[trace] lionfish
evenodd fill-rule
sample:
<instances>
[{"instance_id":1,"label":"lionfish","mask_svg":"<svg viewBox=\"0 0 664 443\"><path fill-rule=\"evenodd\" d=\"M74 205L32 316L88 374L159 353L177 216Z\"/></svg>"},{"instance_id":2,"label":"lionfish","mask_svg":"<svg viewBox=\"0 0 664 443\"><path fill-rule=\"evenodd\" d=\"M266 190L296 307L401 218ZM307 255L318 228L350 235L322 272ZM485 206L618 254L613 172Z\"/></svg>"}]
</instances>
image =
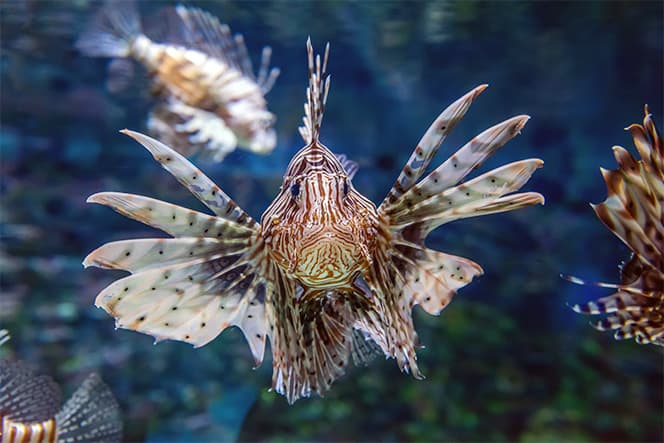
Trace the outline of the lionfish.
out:
<instances>
[{"instance_id":1,"label":"lionfish","mask_svg":"<svg viewBox=\"0 0 664 443\"><path fill-rule=\"evenodd\" d=\"M602 287L613 288L617 292L597 300L571 306L575 312L586 314L610 314L592 325L600 331L612 330L616 339L634 338L640 344L653 344L664 346L664 146L646 105L643 125L633 124L626 129L630 131L640 159L635 159L624 147L614 146L613 151L619 168L613 170L600 169L608 190L606 201L591 207L605 226L630 248L632 252L630 260L621 266L620 284L596 283ZM565 277L570 281L581 284L587 283L575 277Z\"/></svg>"},{"instance_id":2,"label":"lionfish","mask_svg":"<svg viewBox=\"0 0 664 443\"><path fill-rule=\"evenodd\" d=\"M57 384L49 376L37 376L25 363L0 360L0 442L5 443L28 443L109 442L120 442L122 437L122 424L117 403L111 391L96 374L90 374L60 410L62 395ZM0 339L0 345L5 342Z\"/></svg>"},{"instance_id":3,"label":"lionfish","mask_svg":"<svg viewBox=\"0 0 664 443\"><path fill-rule=\"evenodd\" d=\"M271 89L280 71L276 68L269 69L271 47L263 48L261 66L256 76L242 35L238 34L233 37L228 26L220 23L217 18L199 9L176 6L175 11L179 20L179 35L168 37L180 43L156 43L143 33L138 13L133 2L110 2L103 7L77 42L77 48L89 56L124 58L131 57L145 66L154 82L154 94L160 99L148 118L148 128L151 133L167 141L186 156L201 152L218 162L238 146L253 152L263 154L270 153L276 146L275 115L268 111L265 96Z\"/></svg>"},{"instance_id":4,"label":"lionfish","mask_svg":"<svg viewBox=\"0 0 664 443\"><path fill-rule=\"evenodd\" d=\"M116 319L116 326L151 334L156 340L175 339L203 347L229 326L239 326L247 340L257 366L262 362L267 338L271 343L273 362L272 387L291 403L314 392L322 396L345 370L351 358L361 364L377 350L396 360L400 369L422 379L415 351L418 341L410 312L416 304L434 316L447 306L457 290L483 272L479 265L468 259L429 249L424 244L427 234L440 225L458 219L513 210L545 201L538 192L515 193L543 163L540 159L523 160L497 168L468 181L462 179L520 131L529 117L524 115L508 119L476 136L425 178L418 182L442 143L486 85L476 87L444 110L421 139L385 200L378 208L355 189L351 181L358 165L335 155L319 141L319 135L330 82L326 74L329 44L322 60L307 40L309 82L301 134L307 144L290 161L278 195L257 223L196 167L161 142L129 130L121 130L144 146L155 159L213 212L213 216L142 196L113 192L93 194L87 201L107 205L120 213L170 234L173 238L125 240L105 244L85 257L84 266L126 270L134 274L114 282L97 295L96 304Z\"/></svg>"}]
</instances>

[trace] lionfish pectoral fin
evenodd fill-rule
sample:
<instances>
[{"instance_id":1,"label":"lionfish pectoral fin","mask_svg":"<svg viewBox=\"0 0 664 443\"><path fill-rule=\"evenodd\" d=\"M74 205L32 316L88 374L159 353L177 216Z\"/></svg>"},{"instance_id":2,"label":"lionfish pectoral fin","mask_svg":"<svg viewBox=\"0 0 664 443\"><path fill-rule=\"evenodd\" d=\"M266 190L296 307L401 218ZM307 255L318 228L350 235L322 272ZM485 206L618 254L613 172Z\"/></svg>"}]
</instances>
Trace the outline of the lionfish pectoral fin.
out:
<instances>
[{"instance_id":1,"label":"lionfish pectoral fin","mask_svg":"<svg viewBox=\"0 0 664 443\"><path fill-rule=\"evenodd\" d=\"M116 281L100 292L95 301L96 306L101 307L116 319L116 327L134 330L153 335L157 340L170 339L188 342L197 347L204 346L229 326L239 326L246 337L257 365L262 359L265 344L266 324L264 308L264 283L257 270L255 261L246 259L247 254L254 256L251 246L238 247L234 244L229 249L221 244L214 250L207 252L201 250L198 256L191 256L188 250L177 245L157 245L151 247L150 254L168 255L163 262L144 264L138 255L136 263L117 264L120 268L133 269L134 274Z\"/></svg>"},{"instance_id":2,"label":"lionfish pectoral fin","mask_svg":"<svg viewBox=\"0 0 664 443\"><path fill-rule=\"evenodd\" d=\"M474 277L482 275L484 271L478 264L468 259L432 250L427 248L423 259L418 259L413 269L409 272L407 285L411 292L413 304L419 304L428 313L432 315L438 315L449 303L458 289L470 283Z\"/></svg>"},{"instance_id":3,"label":"lionfish pectoral fin","mask_svg":"<svg viewBox=\"0 0 664 443\"><path fill-rule=\"evenodd\" d=\"M386 209L397 201L401 195L409 190L419 179L423 174L445 139L456 125L463 117L476 97L489 86L484 84L473 89L446 108L434 121L427 130L414 150L403 169L383 203Z\"/></svg>"},{"instance_id":4,"label":"lionfish pectoral fin","mask_svg":"<svg viewBox=\"0 0 664 443\"><path fill-rule=\"evenodd\" d=\"M147 149L159 163L204 204L219 217L245 226L255 230L259 225L211 180L183 156L157 140L140 133L125 129L120 132L133 138Z\"/></svg>"},{"instance_id":5,"label":"lionfish pectoral fin","mask_svg":"<svg viewBox=\"0 0 664 443\"><path fill-rule=\"evenodd\" d=\"M103 382L99 376L93 373L87 377L83 383L55 417L57 428L58 441L95 442L120 442L122 438L122 422L118 404L109 388Z\"/></svg>"},{"instance_id":6,"label":"lionfish pectoral fin","mask_svg":"<svg viewBox=\"0 0 664 443\"><path fill-rule=\"evenodd\" d=\"M217 215L211 216L146 197L117 193L101 193L91 196L88 201L104 204L125 215L171 234L174 239L140 239L109 243L92 252L84 261L84 265L128 270L134 274L116 281L100 292L95 303L116 319L116 327L135 330L153 335L157 341L168 339L185 341L198 347L208 343L229 326L238 326L246 337L257 365L262 360L265 346L267 322L265 312L265 282L262 270L265 262L261 236L255 223L209 179L183 157L158 141L138 133L124 131L145 146L159 162Z\"/></svg>"},{"instance_id":7,"label":"lionfish pectoral fin","mask_svg":"<svg viewBox=\"0 0 664 443\"><path fill-rule=\"evenodd\" d=\"M14 421L24 423L45 421L52 418L60 408L62 398L59 386L48 376L37 376L29 366L20 361L10 361L3 358L0 362L0 409L2 415ZM2 424L0 421L0 429Z\"/></svg>"},{"instance_id":8,"label":"lionfish pectoral fin","mask_svg":"<svg viewBox=\"0 0 664 443\"><path fill-rule=\"evenodd\" d=\"M229 238L249 237L255 233L254 229L238 223L220 218L144 196L113 192L101 192L88 197L87 202L101 204L110 207L117 212L125 216L165 232L174 237L194 237Z\"/></svg>"}]
</instances>

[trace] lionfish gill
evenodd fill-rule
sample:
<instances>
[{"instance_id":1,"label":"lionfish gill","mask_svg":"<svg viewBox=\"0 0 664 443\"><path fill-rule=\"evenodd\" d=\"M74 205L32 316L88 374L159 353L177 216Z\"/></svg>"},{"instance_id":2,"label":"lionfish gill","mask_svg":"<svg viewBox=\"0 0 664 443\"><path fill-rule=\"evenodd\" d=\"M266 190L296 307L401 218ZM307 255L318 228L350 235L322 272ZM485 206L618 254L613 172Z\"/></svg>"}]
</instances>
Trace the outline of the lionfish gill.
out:
<instances>
[{"instance_id":1,"label":"lionfish gill","mask_svg":"<svg viewBox=\"0 0 664 443\"><path fill-rule=\"evenodd\" d=\"M329 43L322 59L307 41L309 83L306 93L304 124L299 130L306 144L292 159L285 173L281 189L258 223L233 202L218 186L178 153L150 137L128 130L121 131L141 143L167 171L172 174L213 212L213 216L142 196L111 192L93 194L87 201L107 205L122 214L170 234L174 238L116 241L96 249L84 261L84 265L129 271L133 274L114 282L97 295L96 304L116 319L116 326L153 335L157 340L174 339L202 347L231 325L242 329L258 366L263 358L266 340L270 340L273 359L272 387L291 403L314 392L322 395L344 371L351 358L359 362L377 347L388 357L395 358L400 369L422 379L415 351L418 341L410 313L416 304L430 314L438 315L458 290L484 271L473 261L426 248L425 239L434 228L457 219L507 211L545 202L540 193L516 193L543 163L540 159L528 159L508 164L466 181L462 179L520 131L530 117L524 115L513 117L479 134L420 181L438 148L486 85L478 86L450 105L438 116L417 145L391 190L378 208L358 192L351 182L358 165L334 154L318 140L330 82L326 72Z\"/></svg>"}]
</instances>

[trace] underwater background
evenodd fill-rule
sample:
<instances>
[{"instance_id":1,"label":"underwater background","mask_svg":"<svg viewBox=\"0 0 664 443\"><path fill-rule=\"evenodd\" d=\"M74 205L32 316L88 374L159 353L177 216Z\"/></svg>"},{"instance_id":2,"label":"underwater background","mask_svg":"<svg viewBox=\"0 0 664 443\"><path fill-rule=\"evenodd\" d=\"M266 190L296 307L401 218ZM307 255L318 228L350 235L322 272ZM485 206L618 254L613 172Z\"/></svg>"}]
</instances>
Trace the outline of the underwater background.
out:
<instances>
[{"instance_id":1,"label":"underwater background","mask_svg":"<svg viewBox=\"0 0 664 443\"><path fill-rule=\"evenodd\" d=\"M331 149L359 162L361 169L352 183L376 204L384 198L416 143L440 111L477 84L490 84L442 147L434 166L473 136L510 116L525 113L532 117L522 134L495 154L481 170L524 158L540 157L545 163L525 188L545 194L547 205L447 224L429 236L428 246L477 261L486 273L460 292L438 318L416 309L415 321L422 345L417 358L426 379L421 382L399 372L396 363L377 358L366 368L350 368L324 398L303 399L292 406L269 390L271 360L254 370L251 355L239 330L232 329L200 349L172 340L154 346L151 336L115 329L113 319L93 305L96 293L123 273L81 268L85 254L107 241L154 236L156 232L100 206L85 204L86 197L101 190L141 194L192 207L195 199L138 144L117 131L125 127L142 132L152 100L146 72L137 64L126 88L115 88L109 73L110 60L85 57L74 48L73 42L102 3L83 0L56 2L7 0L0 4L0 135L1 163L0 327L9 329L13 339L0 349L0 358L20 358L55 378L69 395L89 372L97 371L114 392L123 410L126 441L661 441L664 437L664 355L662 348L615 341L610 333L597 332L567 306L611 293L608 289L574 285L558 277L561 272L594 281L617 281L619 263L629 258L628 249L604 227L587 204L601 202L607 194L598 167L615 168L611 147L617 143L635 152L626 125L641 122L646 102L661 132L664 128L664 4L660 2L362 2L246 1L193 2L243 34L256 63L263 45L273 46L273 63L282 73L267 99L277 118L278 145L269 157L235 150L220 165L194 158L195 163L256 219L278 192L287 162L303 144L298 133L306 84L306 37L319 49L330 40L331 87L321 140ZM138 5L146 22L174 2L143 2Z\"/></svg>"}]
</instances>

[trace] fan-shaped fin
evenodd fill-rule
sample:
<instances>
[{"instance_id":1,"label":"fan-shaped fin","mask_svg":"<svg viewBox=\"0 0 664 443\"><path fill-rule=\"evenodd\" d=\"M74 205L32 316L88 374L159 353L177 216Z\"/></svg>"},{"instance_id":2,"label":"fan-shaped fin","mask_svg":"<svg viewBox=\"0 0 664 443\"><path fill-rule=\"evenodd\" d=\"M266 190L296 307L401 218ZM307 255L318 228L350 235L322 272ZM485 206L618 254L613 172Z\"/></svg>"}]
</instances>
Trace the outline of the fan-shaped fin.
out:
<instances>
[{"instance_id":1,"label":"fan-shaped fin","mask_svg":"<svg viewBox=\"0 0 664 443\"><path fill-rule=\"evenodd\" d=\"M120 132L130 136L143 145L164 168L169 172L184 186L219 217L244 225L250 228L255 228L259 225L212 181L197 168L182 156L162 143L143 134L125 129Z\"/></svg>"},{"instance_id":2,"label":"fan-shaped fin","mask_svg":"<svg viewBox=\"0 0 664 443\"><path fill-rule=\"evenodd\" d=\"M57 441L65 443L72 442L90 443L97 442L121 442L122 436L122 422L118 405L111 391L96 374L91 374L83 383L64 406L61 412L56 415L57 433Z\"/></svg>"},{"instance_id":3,"label":"fan-shaped fin","mask_svg":"<svg viewBox=\"0 0 664 443\"><path fill-rule=\"evenodd\" d=\"M476 97L488 87L488 85L480 85L469 92L447 107L433 122L419 142L383 203L388 206L396 202L399 197L413 186L423 174L445 139L456 125L463 117Z\"/></svg>"},{"instance_id":4,"label":"fan-shaped fin","mask_svg":"<svg viewBox=\"0 0 664 443\"><path fill-rule=\"evenodd\" d=\"M153 267L116 281L103 290L97 297L96 304L115 318L117 327L135 330L153 335L158 340L171 339L189 342L198 347L208 343L229 326L239 326L245 334L257 363L262 359L264 349L266 329L264 311L263 282L257 275L252 263L246 261L243 257L248 248L225 251L221 248L214 253L181 263Z\"/></svg>"},{"instance_id":5,"label":"fan-shaped fin","mask_svg":"<svg viewBox=\"0 0 664 443\"><path fill-rule=\"evenodd\" d=\"M36 376L31 368L21 361L13 362L6 360L0 360L0 414L16 422L28 423L45 421L53 417L57 412L61 404L62 399L60 389L56 383L48 376Z\"/></svg>"},{"instance_id":6,"label":"fan-shaped fin","mask_svg":"<svg viewBox=\"0 0 664 443\"><path fill-rule=\"evenodd\" d=\"M432 250L427 248L424 252L424 257L419 259L409 274L407 284L413 304L419 304L428 314L437 315L447 306L458 289L470 283L474 277L484 274L482 268L476 263L468 259Z\"/></svg>"}]
</instances>

